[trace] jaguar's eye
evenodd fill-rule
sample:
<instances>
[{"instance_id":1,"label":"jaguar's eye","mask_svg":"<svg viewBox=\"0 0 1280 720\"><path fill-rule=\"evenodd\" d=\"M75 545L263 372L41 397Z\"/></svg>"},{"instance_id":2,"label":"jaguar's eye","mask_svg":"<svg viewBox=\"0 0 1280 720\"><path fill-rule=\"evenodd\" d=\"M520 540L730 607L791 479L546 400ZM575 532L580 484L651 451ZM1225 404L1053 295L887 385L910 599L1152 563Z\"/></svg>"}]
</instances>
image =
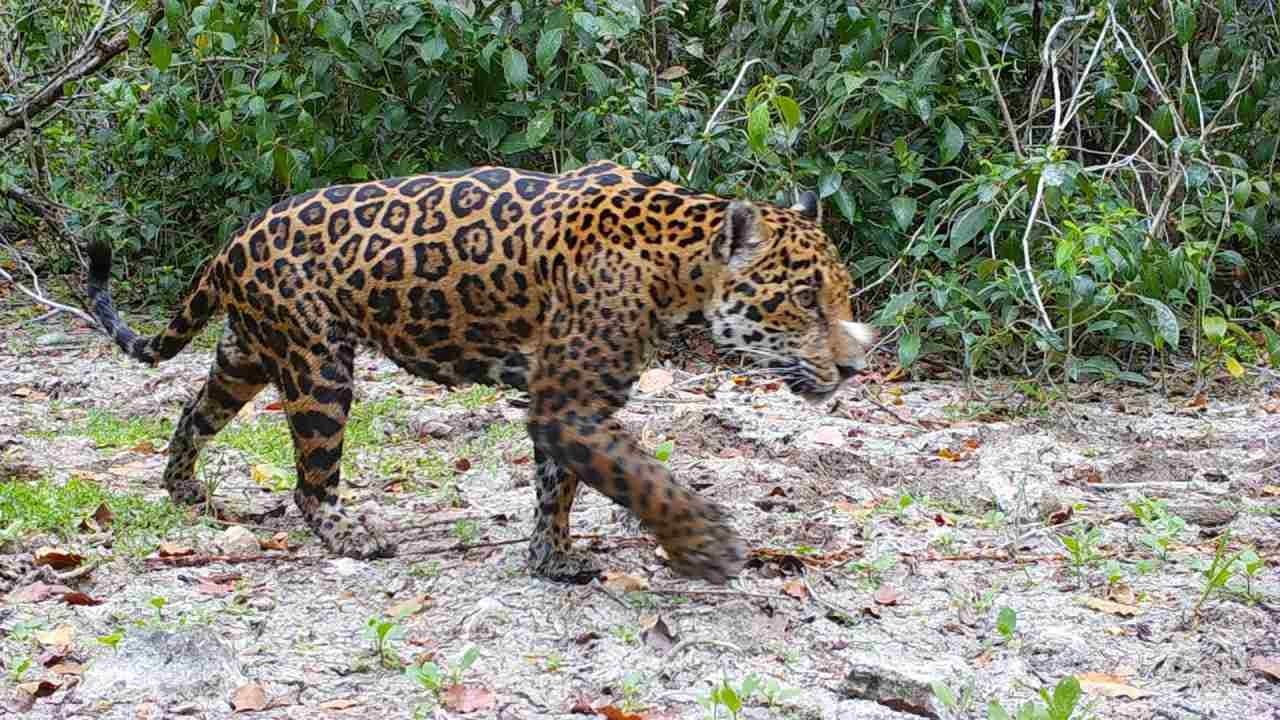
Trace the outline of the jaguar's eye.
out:
<instances>
[{"instance_id":1,"label":"jaguar's eye","mask_svg":"<svg viewBox=\"0 0 1280 720\"><path fill-rule=\"evenodd\" d=\"M807 309L811 309L815 307L817 303L817 294L812 287L801 287L793 291L793 300L801 307Z\"/></svg>"}]
</instances>

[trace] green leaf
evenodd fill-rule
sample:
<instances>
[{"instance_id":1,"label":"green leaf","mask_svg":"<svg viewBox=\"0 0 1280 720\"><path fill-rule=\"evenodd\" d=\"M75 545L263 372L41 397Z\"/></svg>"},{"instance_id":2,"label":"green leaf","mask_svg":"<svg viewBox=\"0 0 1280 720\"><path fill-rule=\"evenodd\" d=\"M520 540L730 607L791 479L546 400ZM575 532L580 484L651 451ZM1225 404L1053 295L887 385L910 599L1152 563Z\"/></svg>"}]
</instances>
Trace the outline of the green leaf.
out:
<instances>
[{"instance_id":1,"label":"green leaf","mask_svg":"<svg viewBox=\"0 0 1280 720\"><path fill-rule=\"evenodd\" d=\"M544 110L535 115L529 122L526 129L525 137L529 147L537 147L549 132L553 125L555 117L554 112Z\"/></svg>"},{"instance_id":2,"label":"green leaf","mask_svg":"<svg viewBox=\"0 0 1280 720\"><path fill-rule=\"evenodd\" d=\"M919 356L922 340L919 334L914 332L904 336L901 340L899 346L899 362L903 368L909 367Z\"/></svg>"},{"instance_id":3,"label":"green leaf","mask_svg":"<svg viewBox=\"0 0 1280 720\"><path fill-rule=\"evenodd\" d=\"M436 33L418 45L418 51L420 56L425 63L429 64L444 57L449 48L447 40L443 35Z\"/></svg>"},{"instance_id":4,"label":"green leaf","mask_svg":"<svg viewBox=\"0 0 1280 720\"><path fill-rule=\"evenodd\" d=\"M907 111L909 101L907 93L900 87L896 85L886 85L882 84L877 87L880 96L887 102L900 110Z\"/></svg>"},{"instance_id":5,"label":"green leaf","mask_svg":"<svg viewBox=\"0 0 1280 720\"><path fill-rule=\"evenodd\" d=\"M961 151L965 142L964 132L953 122L948 117L944 122L942 136L939 141L940 155L940 161L944 164L950 163Z\"/></svg>"},{"instance_id":6,"label":"green leaf","mask_svg":"<svg viewBox=\"0 0 1280 720\"><path fill-rule=\"evenodd\" d=\"M820 199L824 199L836 193L842 185L842 176L840 172L832 170L825 173L820 177L818 185L819 195Z\"/></svg>"},{"instance_id":7,"label":"green leaf","mask_svg":"<svg viewBox=\"0 0 1280 720\"><path fill-rule=\"evenodd\" d=\"M536 46L535 58L538 68L545 73L550 69L563 43L563 30L559 28L552 29L543 31Z\"/></svg>"},{"instance_id":8,"label":"green leaf","mask_svg":"<svg viewBox=\"0 0 1280 720\"><path fill-rule=\"evenodd\" d=\"M590 63L582 64L580 69L584 77L592 91L600 95L605 95L609 91L611 83L607 75L597 66Z\"/></svg>"},{"instance_id":9,"label":"green leaf","mask_svg":"<svg viewBox=\"0 0 1280 720\"><path fill-rule=\"evenodd\" d=\"M985 205L975 205L961 215L951 229L951 249L956 249L968 243L987 226L989 217L989 207Z\"/></svg>"},{"instance_id":10,"label":"green leaf","mask_svg":"<svg viewBox=\"0 0 1280 720\"><path fill-rule=\"evenodd\" d=\"M1152 117L1152 127L1163 140L1168 141L1174 136L1174 128L1172 111L1169 105L1163 103L1155 112Z\"/></svg>"},{"instance_id":11,"label":"green leaf","mask_svg":"<svg viewBox=\"0 0 1280 720\"><path fill-rule=\"evenodd\" d=\"M789 128L795 128L800 124L802 115L800 107L796 101L789 97L778 95L773 98L773 103L778 110L784 124Z\"/></svg>"},{"instance_id":12,"label":"green leaf","mask_svg":"<svg viewBox=\"0 0 1280 720\"><path fill-rule=\"evenodd\" d=\"M747 129L749 144L758 153L763 153L767 150L765 142L770 128L770 120L768 104L760 103L751 110L748 116Z\"/></svg>"},{"instance_id":13,"label":"green leaf","mask_svg":"<svg viewBox=\"0 0 1280 720\"><path fill-rule=\"evenodd\" d=\"M917 208L917 201L914 197L898 196L891 200L890 205L892 213L900 229L905 230L910 226L914 218Z\"/></svg>"},{"instance_id":14,"label":"green leaf","mask_svg":"<svg viewBox=\"0 0 1280 720\"><path fill-rule=\"evenodd\" d=\"M957 704L955 696L952 690L946 685L936 680L931 682L931 688L934 695L946 709L952 709L956 708Z\"/></svg>"},{"instance_id":15,"label":"green leaf","mask_svg":"<svg viewBox=\"0 0 1280 720\"><path fill-rule=\"evenodd\" d=\"M1153 324L1159 336L1168 348L1176 348L1179 342L1180 332L1178 321L1171 309L1161 301L1143 296L1139 296L1140 301L1152 308L1154 315L1154 320Z\"/></svg>"},{"instance_id":16,"label":"green leaf","mask_svg":"<svg viewBox=\"0 0 1280 720\"><path fill-rule=\"evenodd\" d=\"M1241 378L1244 374L1245 370L1236 358L1232 356L1227 356L1224 361L1224 365L1229 374L1234 378L1237 379Z\"/></svg>"},{"instance_id":17,"label":"green leaf","mask_svg":"<svg viewBox=\"0 0 1280 720\"><path fill-rule=\"evenodd\" d=\"M527 60L522 52L514 48L507 48L503 54L503 65L504 75L508 83L516 87L523 87L528 83L529 77Z\"/></svg>"},{"instance_id":18,"label":"green leaf","mask_svg":"<svg viewBox=\"0 0 1280 720\"><path fill-rule=\"evenodd\" d=\"M856 213L856 204L848 191L844 187L840 187L834 194L834 198L838 209L845 220L851 223L855 221Z\"/></svg>"},{"instance_id":19,"label":"green leaf","mask_svg":"<svg viewBox=\"0 0 1280 720\"><path fill-rule=\"evenodd\" d=\"M674 450L674 440L667 440L655 447L655 458L659 461L664 463L668 461Z\"/></svg>"},{"instance_id":20,"label":"green leaf","mask_svg":"<svg viewBox=\"0 0 1280 720\"><path fill-rule=\"evenodd\" d=\"M1011 638L1016 627L1017 614L1012 608L1004 607L999 612L997 618L997 630L1004 638Z\"/></svg>"},{"instance_id":21,"label":"green leaf","mask_svg":"<svg viewBox=\"0 0 1280 720\"><path fill-rule=\"evenodd\" d=\"M1212 340L1220 340L1225 336L1227 329L1227 324L1224 318L1217 316L1204 316L1202 323L1203 331L1206 337Z\"/></svg>"},{"instance_id":22,"label":"green leaf","mask_svg":"<svg viewBox=\"0 0 1280 720\"><path fill-rule=\"evenodd\" d=\"M1188 2L1179 2L1175 10L1175 29L1179 42L1183 45L1189 45L1195 35L1197 27L1196 10L1198 3Z\"/></svg>"},{"instance_id":23,"label":"green leaf","mask_svg":"<svg viewBox=\"0 0 1280 720\"><path fill-rule=\"evenodd\" d=\"M282 76L281 70L271 70L264 73L258 81L256 90L260 93L267 92L278 83Z\"/></svg>"},{"instance_id":24,"label":"green leaf","mask_svg":"<svg viewBox=\"0 0 1280 720\"><path fill-rule=\"evenodd\" d=\"M1053 694L1053 713L1055 718L1066 720L1070 717L1081 695L1082 691L1076 676L1070 675L1061 680L1055 688Z\"/></svg>"},{"instance_id":25,"label":"green leaf","mask_svg":"<svg viewBox=\"0 0 1280 720\"><path fill-rule=\"evenodd\" d=\"M172 52L165 34L157 31L153 33L148 46L149 53L153 64L158 70L163 71L167 70L171 63L172 56Z\"/></svg>"},{"instance_id":26,"label":"green leaf","mask_svg":"<svg viewBox=\"0 0 1280 720\"><path fill-rule=\"evenodd\" d=\"M999 702L995 700L991 700L988 704L987 709L987 716L988 720L1011 720L1007 712Z\"/></svg>"}]
</instances>

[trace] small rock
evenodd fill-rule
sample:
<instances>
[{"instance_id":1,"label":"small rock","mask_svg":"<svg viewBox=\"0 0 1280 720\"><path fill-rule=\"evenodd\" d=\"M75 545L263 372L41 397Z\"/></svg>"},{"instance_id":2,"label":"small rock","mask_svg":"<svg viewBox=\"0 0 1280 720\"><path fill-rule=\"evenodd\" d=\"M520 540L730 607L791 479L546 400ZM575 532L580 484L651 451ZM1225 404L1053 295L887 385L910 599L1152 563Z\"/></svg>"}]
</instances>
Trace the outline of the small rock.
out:
<instances>
[{"instance_id":1,"label":"small rock","mask_svg":"<svg viewBox=\"0 0 1280 720\"><path fill-rule=\"evenodd\" d=\"M868 653L859 653L850 659L850 669L840 689L846 697L872 701L890 709L928 717L938 717L932 686L936 682L953 687L964 686L969 679L970 672L962 659L946 656L930 660L899 655L885 656Z\"/></svg>"},{"instance_id":2,"label":"small rock","mask_svg":"<svg viewBox=\"0 0 1280 720\"><path fill-rule=\"evenodd\" d=\"M249 605L255 609L263 612L273 610L276 605L275 601L271 597L263 596L253 597L249 602Z\"/></svg>"},{"instance_id":3,"label":"small rock","mask_svg":"<svg viewBox=\"0 0 1280 720\"><path fill-rule=\"evenodd\" d=\"M260 548L259 542L254 534L244 526L232 525L221 534L215 542L216 546L226 555L249 555L256 554Z\"/></svg>"},{"instance_id":4,"label":"small rock","mask_svg":"<svg viewBox=\"0 0 1280 720\"><path fill-rule=\"evenodd\" d=\"M439 439L444 439L449 437L453 431L451 426L446 423L437 421L426 421L415 428L420 435L424 435Z\"/></svg>"}]
</instances>

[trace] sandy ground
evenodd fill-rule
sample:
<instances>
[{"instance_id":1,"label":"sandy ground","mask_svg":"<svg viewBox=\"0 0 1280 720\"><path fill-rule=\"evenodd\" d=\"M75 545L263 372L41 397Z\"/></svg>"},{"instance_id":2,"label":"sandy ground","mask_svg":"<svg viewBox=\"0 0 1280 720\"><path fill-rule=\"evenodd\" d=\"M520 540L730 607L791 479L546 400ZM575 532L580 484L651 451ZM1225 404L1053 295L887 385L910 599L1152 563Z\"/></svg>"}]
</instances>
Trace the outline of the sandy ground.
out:
<instances>
[{"instance_id":1,"label":"sandy ground","mask_svg":"<svg viewBox=\"0 0 1280 720\"><path fill-rule=\"evenodd\" d=\"M329 557L304 528L264 439L210 447L201 468L222 513L194 508L154 537L123 544L121 516L65 532L10 531L0 551L1 715L49 718L265 717L730 718L738 703L716 688L749 686L738 713L745 718L986 718L992 699L1010 711L1073 676L1085 690L1071 718L1273 718L1280 708L1280 406L1265 378L1211 386L1203 397L1117 386L1089 386L1029 399L1005 383L983 383L980 394L952 382L871 381L849 388L827 407L810 407L761 376L735 379L686 353L665 362L622 416L647 448L664 449L679 481L725 505L754 550L745 573L726 588L685 580L667 570L654 541L600 494L582 488L572 517L579 544L605 572L580 584L550 583L525 572L523 539L532 524L531 447L522 430L523 410L501 393L446 392L367 354L358 358L358 405L386 410L369 415L364 443L348 457L350 497L384 516L402 547L397 558L367 562ZM0 487L88 481L119 498L142 495L162 508L166 437L103 448L85 419L95 415L123 425L175 418L208 369L208 343L152 370L126 360L93 332L57 320L6 328L0 346ZM232 425L283 439L274 392L268 390ZM1225 532L1225 571L1206 596L1205 573ZM380 659L370 634L371 618L388 630ZM46 560L62 567L33 566L41 546Z\"/></svg>"}]
</instances>

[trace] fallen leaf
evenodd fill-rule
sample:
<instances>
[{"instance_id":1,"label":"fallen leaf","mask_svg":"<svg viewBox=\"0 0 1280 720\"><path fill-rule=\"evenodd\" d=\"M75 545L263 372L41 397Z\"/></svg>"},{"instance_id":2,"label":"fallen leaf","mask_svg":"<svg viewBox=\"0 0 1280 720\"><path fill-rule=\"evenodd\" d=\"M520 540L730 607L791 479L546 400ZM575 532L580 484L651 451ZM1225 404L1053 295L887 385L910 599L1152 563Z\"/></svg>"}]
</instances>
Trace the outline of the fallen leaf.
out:
<instances>
[{"instance_id":1,"label":"fallen leaf","mask_svg":"<svg viewBox=\"0 0 1280 720\"><path fill-rule=\"evenodd\" d=\"M961 456L957 453L949 448L945 448L940 449L937 454L939 458L954 462L960 460Z\"/></svg>"},{"instance_id":2,"label":"fallen leaf","mask_svg":"<svg viewBox=\"0 0 1280 720\"><path fill-rule=\"evenodd\" d=\"M873 598L877 604L889 606L898 604L900 596L897 590L888 585L882 585L873 593Z\"/></svg>"},{"instance_id":3,"label":"fallen leaf","mask_svg":"<svg viewBox=\"0 0 1280 720\"><path fill-rule=\"evenodd\" d=\"M196 588L197 592L208 595L215 596L219 596L228 594L234 591L236 582L242 577L238 574L232 573L221 573L199 578Z\"/></svg>"},{"instance_id":4,"label":"fallen leaf","mask_svg":"<svg viewBox=\"0 0 1280 720\"><path fill-rule=\"evenodd\" d=\"M787 595L802 600L807 599L809 595L808 590L804 583L801 579L796 578L788 581L783 584L783 592Z\"/></svg>"},{"instance_id":5,"label":"fallen leaf","mask_svg":"<svg viewBox=\"0 0 1280 720\"><path fill-rule=\"evenodd\" d=\"M80 529L87 532L103 532L110 528L114 519L114 515L110 508L104 503L101 503L95 511L81 522Z\"/></svg>"},{"instance_id":6,"label":"fallen leaf","mask_svg":"<svg viewBox=\"0 0 1280 720\"><path fill-rule=\"evenodd\" d=\"M685 77L688 73L687 68L681 65L673 65L663 70L658 76L659 80L670 81Z\"/></svg>"},{"instance_id":7,"label":"fallen leaf","mask_svg":"<svg viewBox=\"0 0 1280 720\"><path fill-rule=\"evenodd\" d=\"M644 642L662 655L675 646L676 640L665 620L658 614L641 618L641 636Z\"/></svg>"},{"instance_id":8,"label":"fallen leaf","mask_svg":"<svg viewBox=\"0 0 1280 720\"><path fill-rule=\"evenodd\" d=\"M143 440L128 449L133 452L145 454L155 454L158 452L154 444L151 440Z\"/></svg>"},{"instance_id":9,"label":"fallen leaf","mask_svg":"<svg viewBox=\"0 0 1280 720\"><path fill-rule=\"evenodd\" d=\"M432 601L429 595L425 594L420 594L397 603L388 608L387 614L394 618L400 618L419 613L424 609L430 605Z\"/></svg>"},{"instance_id":10,"label":"fallen leaf","mask_svg":"<svg viewBox=\"0 0 1280 720\"><path fill-rule=\"evenodd\" d=\"M103 600L92 597L85 593L77 591L64 593L61 597L61 600L69 605L82 606L94 606L102 604Z\"/></svg>"},{"instance_id":11,"label":"fallen leaf","mask_svg":"<svg viewBox=\"0 0 1280 720\"><path fill-rule=\"evenodd\" d=\"M79 566L83 560L82 556L67 550L50 546L44 546L37 549L34 554L34 565L39 566L47 566L57 570L64 570Z\"/></svg>"},{"instance_id":12,"label":"fallen leaf","mask_svg":"<svg viewBox=\"0 0 1280 720\"><path fill-rule=\"evenodd\" d=\"M12 396L20 398L25 398L30 396L33 392L31 388L25 386L14 389L11 393Z\"/></svg>"},{"instance_id":13,"label":"fallen leaf","mask_svg":"<svg viewBox=\"0 0 1280 720\"><path fill-rule=\"evenodd\" d=\"M265 709L267 705L266 693L263 687L256 683L249 683L238 688L232 693L231 704L234 712L242 712L259 711Z\"/></svg>"},{"instance_id":14,"label":"fallen leaf","mask_svg":"<svg viewBox=\"0 0 1280 720\"><path fill-rule=\"evenodd\" d=\"M193 555L194 551L192 548L178 544L169 542L160 542L158 549L158 553L159 557L183 557Z\"/></svg>"},{"instance_id":15,"label":"fallen leaf","mask_svg":"<svg viewBox=\"0 0 1280 720\"><path fill-rule=\"evenodd\" d=\"M471 464L467 458L458 458L454 464L455 470L464 473L470 470Z\"/></svg>"},{"instance_id":16,"label":"fallen leaf","mask_svg":"<svg viewBox=\"0 0 1280 720\"><path fill-rule=\"evenodd\" d=\"M43 601L51 597L55 594L59 594L72 591L69 587L62 585L49 585L40 581L11 592L8 596L8 600L13 603L35 603Z\"/></svg>"},{"instance_id":17,"label":"fallen leaf","mask_svg":"<svg viewBox=\"0 0 1280 720\"><path fill-rule=\"evenodd\" d=\"M1137 699L1154 695L1152 691L1134 687L1125 683L1121 678L1111 675L1100 673L1087 672L1075 675L1083 691L1110 697L1126 697L1132 699Z\"/></svg>"},{"instance_id":18,"label":"fallen leaf","mask_svg":"<svg viewBox=\"0 0 1280 720\"><path fill-rule=\"evenodd\" d=\"M17 684L18 689L32 697L37 698L42 698L51 695L59 689L60 685L47 680L40 680L40 681L21 683Z\"/></svg>"},{"instance_id":19,"label":"fallen leaf","mask_svg":"<svg viewBox=\"0 0 1280 720\"><path fill-rule=\"evenodd\" d=\"M587 631L575 637L574 643L581 646L600 638L599 634L593 631Z\"/></svg>"},{"instance_id":20,"label":"fallen leaf","mask_svg":"<svg viewBox=\"0 0 1280 720\"><path fill-rule=\"evenodd\" d=\"M618 571L605 571L604 576L604 586L608 588L625 592L634 592L647 590L649 586L648 579L631 575Z\"/></svg>"},{"instance_id":21,"label":"fallen leaf","mask_svg":"<svg viewBox=\"0 0 1280 720\"><path fill-rule=\"evenodd\" d=\"M1207 404L1207 395L1202 392L1194 396L1185 406L1188 408L1204 408Z\"/></svg>"},{"instance_id":22,"label":"fallen leaf","mask_svg":"<svg viewBox=\"0 0 1280 720\"><path fill-rule=\"evenodd\" d=\"M1280 656L1254 656L1250 658L1249 667L1254 670L1269 676L1274 681L1280 681Z\"/></svg>"},{"instance_id":23,"label":"fallen leaf","mask_svg":"<svg viewBox=\"0 0 1280 720\"><path fill-rule=\"evenodd\" d=\"M671 372L665 369L659 368L654 368L644 372L641 376L637 384L637 388L641 394L651 395L662 391L670 387L674 382L674 378Z\"/></svg>"},{"instance_id":24,"label":"fallen leaf","mask_svg":"<svg viewBox=\"0 0 1280 720\"><path fill-rule=\"evenodd\" d=\"M127 478L134 477L147 473L152 464L151 460L137 460L108 468L107 472L114 476Z\"/></svg>"},{"instance_id":25,"label":"fallen leaf","mask_svg":"<svg viewBox=\"0 0 1280 720\"><path fill-rule=\"evenodd\" d=\"M1124 604L1103 599L1090 597L1085 600L1084 604L1092 609L1111 614L1125 616L1132 616L1137 615L1141 609L1133 605Z\"/></svg>"},{"instance_id":26,"label":"fallen leaf","mask_svg":"<svg viewBox=\"0 0 1280 720\"><path fill-rule=\"evenodd\" d=\"M263 407L263 411L283 411L283 406L282 402L277 400L269 403Z\"/></svg>"},{"instance_id":27,"label":"fallen leaf","mask_svg":"<svg viewBox=\"0 0 1280 720\"><path fill-rule=\"evenodd\" d=\"M1126 584L1122 582L1117 582L1109 587L1107 594L1107 599L1123 605L1132 606L1136 605L1136 599L1134 591Z\"/></svg>"},{"instance_id":28,"label":"fallen leaf","mask_svg":"<svg viewBox=\"0 0 1280 720\"><path fill-rule=\"evenodd\" d=\"M491 710L496 704L496 698L491 691L483 687L466 685L453 685L445 691L441 697L441 701L445 707L459 713L468 713L483 710Z\"/></svg>"},{"instance_id":29,"label":"fallen leaf","mask_svg":"<svg viewBox=\"0 0 1280 720\"><path fill-rule=\"evenodd\" d=\"M838 428L831 426L824 426L813 430L810 434L810 440L815 443L832 446L843 446L846 441L846 437L843 431Z\"/></svg>"},{"instance_id":30,"label":"fallen leaf","mask_svg":"<svg viewBox=\"0 0 1280 720\"><path fill-rule=\"evenodd\" d=\"M319 708L327 710L343 710L357 707L361 704L355 699L344 698L326 701L318 704Z\"/></svg>"},{"instance_id":31,"label":"fallen leaf","mask_svg":"<svg viewBox=\"0 0 1280 720\"><path fill-rule=\"evenodd\" d=\"M59 675L82 675L84 667L78 663L69 661L54 664L47 669L52 673Z\"/></svg>"},{"instance_id":32,"label":"fallen leaf","mask_svg":"<svg viewBox=\"0 0 1280 720\"><path fill-rule=\"evenodd\" d=\"M579 696L575 700L568 712L569 714L588 715L597 715L588 698Z\"/></svg>"},{"instance_id":33,"label":"fallen leaf","mask_svg":"<svg viewBox=\"0 0 1280 720\"><path fill-rule=\"evenodd\" d=\"M970 450L975 450L980 447L980 441L976 438L967 438L964 443L966 447Z\"/></svg>"},{"instance_id":34,"label":"fallen leaf","mask_svg":"<svg viewBox=\"0 0 1280 720\"><path fill-rule=\"evenodd\" d=\"M954 520L942 513L935 513L933 520L936 525L941 527L950 526L954 526Z\"/></svg>"},{"instance_id":35,"label":"fallen leaf","mask_svg":"<svg viewBox=\"0 0 1280 720\"><path fill-rule=\"evenodd\" d=\"M44 631L39 631L35 633L35 638L42 646L49 647L64 647L69 646L72 642L74 631L71 625L62 625L52 630Z\"/></svg>"},{"instance_id":36,"label":"fallen leaf","mask_svg":"<svg viewBox=\"0 0 1280 720\"><path fill-rule=\"evenodd\" d=\"M288 533L282 531L275 533L270 539L260 539L259 543L262 550L272 550L287 551L289 548L288 537Z\"/></svg>"},{"instance_id":37,"label":"fallen leaf","mask_svg":"<svg viewBox=\"0 0 1280 720\"><path fill-rule=\"evenodd\" d=\"M596 713L603 716L608 720L645 720L642 716L635 714L625 712L612 705L608 705L596 709Z\"/></svg>"},{"instance_id":38,"label":"fallen leaf","mask_svg":"<svg viewBox=\"0 0 1280 720\"><path fill-rule=\"evenodd\" d=\"M1280 485L1264 485L1261 490L1262 496L1280 497Z\"/></svg>"}]
</instances>

